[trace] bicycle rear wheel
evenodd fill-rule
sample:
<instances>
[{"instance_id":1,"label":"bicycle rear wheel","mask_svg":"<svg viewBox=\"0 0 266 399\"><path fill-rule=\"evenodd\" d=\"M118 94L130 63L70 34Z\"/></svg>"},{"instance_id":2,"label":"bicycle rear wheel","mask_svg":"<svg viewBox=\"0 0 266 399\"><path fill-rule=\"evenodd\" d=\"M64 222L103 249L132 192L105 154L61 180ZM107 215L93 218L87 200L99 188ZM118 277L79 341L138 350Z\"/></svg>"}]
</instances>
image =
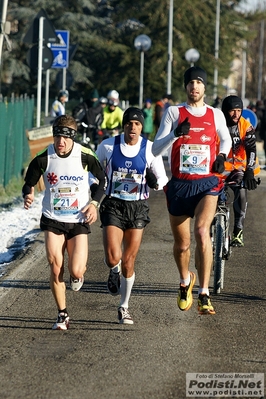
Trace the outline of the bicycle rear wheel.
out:
<instances>
[{"instance_id":1,"label":"bicycle rear wheel","mask_svg":"<svg viewBox=\"0 0 266 399\"><path fill-rule=\"evenodd\" d=\"M225 216L218 214L216 217L214 228L214 235L213 239L214 251L213 267L214 271L214 281L213 290L214 294L220 293L223 288L224 282L224 271L225 261L224 257L225 239L225 228L226 230L225 221Z\"/></svg>"}]
</instances>

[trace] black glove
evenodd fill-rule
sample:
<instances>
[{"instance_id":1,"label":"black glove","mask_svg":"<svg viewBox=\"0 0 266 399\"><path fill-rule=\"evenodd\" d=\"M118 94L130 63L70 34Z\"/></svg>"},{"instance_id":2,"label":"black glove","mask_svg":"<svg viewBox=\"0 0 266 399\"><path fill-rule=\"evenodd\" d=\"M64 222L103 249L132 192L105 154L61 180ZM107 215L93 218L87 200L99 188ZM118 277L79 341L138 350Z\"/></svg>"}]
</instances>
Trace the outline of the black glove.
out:
<instances>
[{"instance_id":1,"label":"black glove","mask_svg":"<svg viewBox=\"0 0 266 399\"><path fill-rule=\"evenodd\" d=\"M213 170L211 170L215 173L223 173L225 169L224 165L225 159L223 155L218 155L216 158L216 159L213 164Z\"/></svg>"},{"instance_id":2,"label":"black glove","mask_svg":"<svg viewBox=\"0 0 266 399\"><path fill-rule=\"evenodd\" d=\"M94 198L96 192L98 188L99 187L97 183L93 183L90 187L91 194L91 198Z\"/></svg>"},{"instance_id":3,"label":"black glove","mask_svg":"<svg viewBox=\"0 0 266 399\"><path fill-rule=\"evenodd\" d=\"M145 175L146 181L148 185L151 189L158 189L158 185L156 176L154 174L149 167L148 169L147 167L146 172L146 177Z\"/></svg>"},{"instance_id":4,"label":"black glove","mask_svg":"<svg viewBox=\"0 0 266 399\"><path fill-rule=\"evenodd\" d=\"M244 184L244 188L250 190L255 190L257 187L257 183L254 177L254 171L251 169L249 169L244 172L244 176L243 180Z\"/></svg>"},{"instance_id":5,"label":"black glove","mask_svg":"<svg viewBox=\"0 0 266 399\"><path fill-rule=\"evenodd\" d=\"M174 134L176 137L180 137L184 135L188 135L189 133L190 127L191 125L189 121L188 123L188 116L182 123L178 125L174 132Z\"/></svg>"}]
</instances>

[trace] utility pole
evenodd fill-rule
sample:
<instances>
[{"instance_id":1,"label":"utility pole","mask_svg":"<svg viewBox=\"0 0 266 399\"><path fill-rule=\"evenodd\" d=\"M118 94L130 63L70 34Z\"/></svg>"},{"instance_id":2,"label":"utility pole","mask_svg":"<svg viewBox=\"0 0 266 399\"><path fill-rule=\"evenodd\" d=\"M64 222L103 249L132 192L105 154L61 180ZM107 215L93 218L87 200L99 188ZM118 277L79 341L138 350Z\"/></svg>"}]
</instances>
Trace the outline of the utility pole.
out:
<instances>
[{"instance_id":1,"label":"utility pole","mask_svg":"<svg viewBox=\"0 0 266 399\"><path fill-rule=\"evenodd\" d=\"M214 100L217 96L218 92L218 68L217 64L219 57L219 41L220 21L220 0L217 0L216 7L216 20L215 39L215 59L214 78L214 87L213 96Z\"/></svg>"},{"instance_id":2,"label":"utility pole","mask_svg":"<svg viewBox=\"0 0 266 399\"><path fill-rule=\"evenodd\" d=\"M2 0L0 3L1 4L2 2L2 10L0 10L1 14L1 21L0 40L0 68L2 64L2 54L4 37L6 36L6 16L7 12L8 0Z\"/></svg>"},{"instance_id":3,"label":"utility pole","mask_svg":"<svg viewBox=\"0 0 266 399\"><path fill-rule=\"evenodd\" d=\"M42 79L42 73L43 67L42 69L43 53L43 39L44 21L45 19L42 15L39 19L39 31L38 52L38 75L37 96L37 109L36 126L40 128L41 112L41 99Z\"/></svg>"},{"instance_id":4,"label":"utility pole","mask_svg":"<svg viewBox=\"0 0 266 399\"><path fill-rule=\"evenodd\" d=\"M170 0L169 9L169 28L168 43L168 65L167 84L167 94L171 94L171 90L172 70L172 63L173 59L172 48L173 26L173 0Z\"/></svg>"},{"instance_id":5,"label":"utility pole","mask_svg":"<svg viewBox=\"0 0 266 399\"><path fill-rule=\"evenodd\" d=\"M263 70L263 61L264 43L264 20L262 20L260 26L260 39L259 58L259 65L258 84L258 90L257 99L260 100L261 100L262 96L262 92Z\"/></svg>"},{"instance_id":6,"label":"utility pole","mask_svg":"<svg viewBox=\"0 0 266 399\"><path fill-rule=\"evenodd\" d=\"M7 8L8 4L8 0L1 0L0 3L0 7L2 7L2 9L0 9L0 94L1 92L1 84L2 78L1 80L2 72L2 58L3 46L4 38L6 39L7 45L8 50L11 51L12 47L7 35L10 33L10 27L11 25L9 21L6 21Z\"/></svg>"}]
</instances>

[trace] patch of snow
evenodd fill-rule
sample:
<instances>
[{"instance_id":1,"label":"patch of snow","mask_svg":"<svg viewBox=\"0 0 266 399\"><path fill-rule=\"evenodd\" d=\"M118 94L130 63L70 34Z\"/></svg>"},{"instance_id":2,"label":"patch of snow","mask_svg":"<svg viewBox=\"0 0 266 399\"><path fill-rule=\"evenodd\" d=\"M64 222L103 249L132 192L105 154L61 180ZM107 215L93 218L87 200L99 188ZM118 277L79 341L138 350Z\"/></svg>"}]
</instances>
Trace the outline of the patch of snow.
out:
<instances>
[{"instance_id":1,"label":"patch of snow","mask_svg":"<svg viewBox=\"0 0 266 399\"><path fill-rule=\"evenodd\" d=\"M24 203L22 198L13 205L7 208L1 208L0 213L0 227L1 231L0 250L0 275L3 274L5 265L9 263L14 259L15 255L31 242L33 241L36 236L40 231L39 225L40 221L42 205L43 194L36 194L33 204L29 210L24 209Z\"/></svg>"}]
</instances>

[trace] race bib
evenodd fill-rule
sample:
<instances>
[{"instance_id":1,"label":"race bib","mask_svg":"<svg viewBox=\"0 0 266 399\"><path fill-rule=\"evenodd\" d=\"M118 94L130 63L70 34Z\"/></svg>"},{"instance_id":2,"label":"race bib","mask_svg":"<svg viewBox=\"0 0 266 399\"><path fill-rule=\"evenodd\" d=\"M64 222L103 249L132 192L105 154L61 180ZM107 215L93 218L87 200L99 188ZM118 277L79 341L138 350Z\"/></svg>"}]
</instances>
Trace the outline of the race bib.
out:
<instances>
[{"instance_id":1,"label":"race bib","mask_svg":"<svg viewBox=\"0 0 266 399\"><path fill-rule=\"evenodd\" d=\"M56 188L51 188L50 192L51 204L51 208L54 214L55 215L59 216L66 215L74 215L78 213L79 211L79 195L78 197L79 192L77 186L72 193L71 187L65 187L67 188L62 188L54 189Z\"/></svg>"},{"instance_id":2,"label":"race bib","mask_svg":"<svg viewBox=\"0 0 266 399\"><path fill-rule=\"evenodd\" d=\"M112 192L112 196L119 198L124 200L133 201L138 199L139 188L141 184L142 178L142 174L127 173L116 171L114 173L113 171Z\"/></svg>"},{"instance_id":3,"label":"race bib","mask_svg":"<svg viewBox=\"0 0 266 399\"><path fill-rule=\"evenodd\" d=\"M180 172L184 173L193 174L205 175L210 173L210 149L209 145L191 144L182 144L180 148Z\"/></svg>"}]
</instances>

